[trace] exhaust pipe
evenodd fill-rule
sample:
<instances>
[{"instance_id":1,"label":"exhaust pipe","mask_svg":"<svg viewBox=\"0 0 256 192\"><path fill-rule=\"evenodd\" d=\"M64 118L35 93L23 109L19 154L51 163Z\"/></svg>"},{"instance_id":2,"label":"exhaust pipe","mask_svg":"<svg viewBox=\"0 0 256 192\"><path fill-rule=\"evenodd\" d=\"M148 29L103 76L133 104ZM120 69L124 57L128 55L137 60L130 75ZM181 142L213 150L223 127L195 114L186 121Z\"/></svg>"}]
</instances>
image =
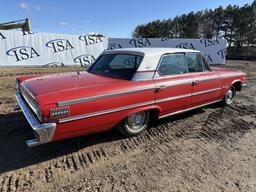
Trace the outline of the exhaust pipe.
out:
<instances>
[{"instance_id":1,"label":"exhaust pipe","mask_svg":"<svg viewBox=\"0 0 256 192\"><path fill-rule=\"evenodd\" d=\"M27 140L26 143L28 147L32 147L40 145L40 141L39 143L38 139L30 139L32 140Z\"/></svg>"}]
</instances>

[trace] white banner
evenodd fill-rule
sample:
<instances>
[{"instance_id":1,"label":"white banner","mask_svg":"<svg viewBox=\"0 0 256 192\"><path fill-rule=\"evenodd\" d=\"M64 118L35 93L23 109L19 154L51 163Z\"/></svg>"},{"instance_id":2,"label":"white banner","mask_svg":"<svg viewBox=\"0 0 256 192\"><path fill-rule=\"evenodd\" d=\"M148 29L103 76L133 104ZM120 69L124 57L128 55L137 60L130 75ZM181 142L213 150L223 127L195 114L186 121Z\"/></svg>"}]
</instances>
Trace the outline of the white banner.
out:
<instances>
[{"instance_id":1,"label":"white banner","mask_svg":"<svg viewBox=\"0 0 256 192\"><path fill-rule=\"evenodd\" d=\"M178 48L193 49L202 51L209 64L225 64L225 52L227 44L226 40L224 39L180 39L148 38L135 38L133 39L129 38L123 39L125 38L111 38L113 39L109 39L109 44L108 49L128 48L131 47L167 47Z\"/></svg>"},{"instance_id":2,"label":"white banner","mask_svg":"<svg viewBox=\"0 0 256 192\"><path fill-rule=\"evenodd\" d=\"M40 66L44 67L51 66L62 66L71 65L88 66L106 49L112 49L134 47L174 47L192 49L196 49L202 51L210 64L225 64L225 60L226 40L220 39L215 40L209 39L172 39L150 38L137 38L133 39L129 38L114 38L108 39L108 38L84 35L68 35L62 34L40 33L24 33L16 31L0 31L0 66Z\"/></svg>"},{"instance_id":3,"label":"white banner","mask_svg":"<svg viewBox=\"0 0 256 192\"><path fill-rule=\"evenodd\" d=\"M75 65L88 66L107 48L108 44L107 38L91 36L79 35L50 34L48 33L27 33L8 31L0 31L0 66L58 66Z\"/></svg>"}]
</instances>

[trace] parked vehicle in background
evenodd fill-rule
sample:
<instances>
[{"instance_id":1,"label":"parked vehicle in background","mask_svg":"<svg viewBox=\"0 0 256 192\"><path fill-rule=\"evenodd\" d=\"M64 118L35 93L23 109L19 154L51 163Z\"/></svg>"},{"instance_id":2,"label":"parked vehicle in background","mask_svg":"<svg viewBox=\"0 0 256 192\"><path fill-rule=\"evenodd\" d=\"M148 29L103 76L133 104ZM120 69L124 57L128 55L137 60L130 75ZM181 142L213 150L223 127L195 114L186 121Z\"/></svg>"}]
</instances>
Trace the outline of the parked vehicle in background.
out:
<instances>
[{"instance_id":1,"label":"parked vehicle in background","mask_svg":"<svg viewBox=\"0 0 256 192\"><path fill-rule=\"evenodd\" d=\"M132 48L130 49L106 50L100 55L87 71L40 76L25 76L17 78L17 89L16 98L24 114L35 134L35 138L27 141L28 146L34 146L50 142L83 135L104 131L116 127L123 134L127 136L137 135L143 132L148 126L152 118L162 118L218 102L228 105L232 104L237 91L241 91L246 82L246 74L242 72L238 71L214 67L213 69L208 65L201 52L194 50L171 48Z\"/></svg>"}]
</instances>

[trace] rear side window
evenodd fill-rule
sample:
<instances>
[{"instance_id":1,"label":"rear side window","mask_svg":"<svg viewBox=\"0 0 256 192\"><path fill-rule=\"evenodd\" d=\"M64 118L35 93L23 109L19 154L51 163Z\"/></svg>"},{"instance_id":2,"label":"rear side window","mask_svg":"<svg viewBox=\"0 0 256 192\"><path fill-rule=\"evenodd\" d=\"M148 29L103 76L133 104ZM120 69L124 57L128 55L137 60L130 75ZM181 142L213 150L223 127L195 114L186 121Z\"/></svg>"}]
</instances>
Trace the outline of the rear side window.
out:
<instances>
[{"instance_id":1,"label":"rear side window","mask_svg":"<svg viewBox=\"0 0 256 192\"><path fill-rule=\"evenodd\" d=\"M186 60L185 55L181 53L182 54L168 54L163 56L160 62L158 70L159 71L159 75L162 76L168 75L181 74L187 73Z\"/></svg>"},{"instance_id":2,"label":"rear side window","mask_svg":"<svg viewBox=\"0 0 256 192\"><path fill-rule=\"evenodd\" d=\"M201 56L200 54L196 53L188 53L187 56L188 71L191 72L203 72L204 70L202 63Z\"/></svg>"}]
</instances>

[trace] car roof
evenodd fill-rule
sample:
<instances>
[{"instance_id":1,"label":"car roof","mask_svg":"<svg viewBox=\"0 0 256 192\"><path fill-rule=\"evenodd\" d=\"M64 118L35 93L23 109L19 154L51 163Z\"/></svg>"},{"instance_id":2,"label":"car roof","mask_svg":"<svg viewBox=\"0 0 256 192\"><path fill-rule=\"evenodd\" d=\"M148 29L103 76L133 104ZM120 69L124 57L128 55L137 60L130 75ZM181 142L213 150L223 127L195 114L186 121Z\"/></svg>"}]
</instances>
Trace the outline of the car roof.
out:
<instances>
[{"instance_id":1,"label":"car roof","mask_svg":"<svg viewBox=\"0 0 256 192\"><path fill-rule=\"evenodd\" d=\"M106 50L105 53L116 53L120 52L137 53L135 52L140 53L144 55L160 55L168 53L172 53L189 52L200 53L200 51L196 50L189 49L175 48L155 48L149 47L151 48L145 47L143 48L124 48L112 50Z\"/></svg>"},{"instance_id":2,"label":"car roof","mask_svg":"<svg viewBox=\"0 0 256 192\"><path fill-rule=\"evenodd\" d=\"M156 70L162 56L169 53L171 54L176 53L200 53L200 51L196 50L189 49L173 48L151 48L146 47L148 48L125 48L110 50L106 50L102 53L105 54L118 53L133 54L138 54L143 56L143 59L136 72L133 78L133 80L137 81L140 80L145 80L152 79L155 72L154 71Z\"/></svg>"}]
</instances>

